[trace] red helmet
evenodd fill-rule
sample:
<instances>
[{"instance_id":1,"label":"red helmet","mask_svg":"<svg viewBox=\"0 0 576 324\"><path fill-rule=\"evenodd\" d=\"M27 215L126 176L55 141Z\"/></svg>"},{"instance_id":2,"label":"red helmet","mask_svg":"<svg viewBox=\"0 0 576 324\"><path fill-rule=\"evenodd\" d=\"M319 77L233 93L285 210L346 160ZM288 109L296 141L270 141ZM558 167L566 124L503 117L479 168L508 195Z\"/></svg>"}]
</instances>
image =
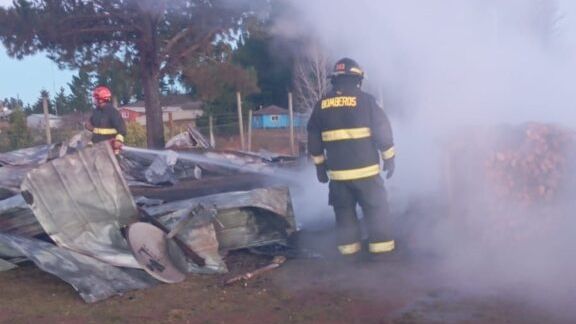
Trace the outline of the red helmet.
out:
<instances>
[{"instance_id":1,"label":"red helmet","mask_svg":"<svg viewBox=\"0 0 576 324\"><path fill-rule=\"evenodd\" d=\"M93 91L93 96L94 100L98 103L101 103L110 102L112 97L112 93L111 92L107 87L103 86L97 86Z\"/></svg>"}]
</instances>

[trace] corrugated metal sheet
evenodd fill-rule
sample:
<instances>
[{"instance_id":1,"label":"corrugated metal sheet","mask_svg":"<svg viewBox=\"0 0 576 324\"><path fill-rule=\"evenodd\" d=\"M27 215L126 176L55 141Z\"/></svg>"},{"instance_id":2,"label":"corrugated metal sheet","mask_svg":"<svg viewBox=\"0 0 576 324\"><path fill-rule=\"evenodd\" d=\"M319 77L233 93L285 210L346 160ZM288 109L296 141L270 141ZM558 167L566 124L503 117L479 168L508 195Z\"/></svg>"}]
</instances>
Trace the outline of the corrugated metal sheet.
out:
<instances>
[{"instance_id":1,"label":"corrugated metal sheet","mask_svg":"<svg viewBox=\"0 0 576 324\"><path fill-rule=\"evenodd\" d=\"M290 194L287 187L274 187L272 188L263 188L247 191L225 193L196 198L182 201L178 201L145 209L152 215L164 215L179 210L189 209L196 205L201 204L207 206L212 206L219 212L216 216L217 221L215 228L221 250L232 250L285 242L288 236L296 230L296 226Z\"/></svg>"},{"instance_id":2,"label":"corrugated metal sheet","mask_svg":"<svg viewBox=\"0 0 576 324\"><path fill-rule=\"evenodd\" d=\"M116 265L136 268L140 267L132 255L125 240L121 234L120 228L133 222L137 217L136 207L127 185L122 177L116 157L106 141L72 154L46 163L28 173L22 185L23 196L30 205L36 217L46 232L58 245L105 261Z\"/></svg>"},{"instance_id":3,"label":"corrugated metal sheet","mask_svg":"<svg viewBox=\"0 0 576 324\"><path fill-rule=\"evenodd\" d=\"M19 194L10 198L0 201L0 231L6 233L16 234L28 237L36 236L45 232L37 220L32 211L20 194Z\"/></svg>"},{"instance_id":4,"label":"corrugated metal sheet","mask_svg":"<svg viewBox=\"0 0 576 324\"><path fill-rule=\"evenodd\" d=\"M86 302L94 302L132 290L148 288L154 285L158 282L142 270L132 269L124 269L107 264L85 255L78 253L35 239L24 238L9 234L0 233L0 251L10 250L11 255L23 256L34 262L41 269L58 277L72 285Z\"/></svg>"}]
</instances>

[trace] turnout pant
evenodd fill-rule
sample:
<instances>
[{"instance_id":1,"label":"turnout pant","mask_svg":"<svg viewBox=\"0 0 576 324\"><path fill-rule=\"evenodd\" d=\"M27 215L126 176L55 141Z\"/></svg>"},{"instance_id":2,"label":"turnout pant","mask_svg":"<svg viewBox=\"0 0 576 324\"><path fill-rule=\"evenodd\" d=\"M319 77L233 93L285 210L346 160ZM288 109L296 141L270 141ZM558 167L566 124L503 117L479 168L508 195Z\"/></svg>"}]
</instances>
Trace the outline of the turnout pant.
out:
<instances>
[{"instance_id":1,"label":"turnout pant","mask_svg":"<svg viewBox=\"0 0 576 324\"><path fill-rule=\"evenodd\" d=\"M361 206L368 234L368 248L371 253L380 253L391 252L394 248L395 243L390 233L391 229L388 202L383 180L379 175L371 177L357 180L341 181L331 181L329 184L329 204L333 206L336 218L336 222L338 241L338 247L341 254L346 255L355 254L361 250L361 235L359 222L356 211L356 205Z\"/></svg>"}]
</instances>

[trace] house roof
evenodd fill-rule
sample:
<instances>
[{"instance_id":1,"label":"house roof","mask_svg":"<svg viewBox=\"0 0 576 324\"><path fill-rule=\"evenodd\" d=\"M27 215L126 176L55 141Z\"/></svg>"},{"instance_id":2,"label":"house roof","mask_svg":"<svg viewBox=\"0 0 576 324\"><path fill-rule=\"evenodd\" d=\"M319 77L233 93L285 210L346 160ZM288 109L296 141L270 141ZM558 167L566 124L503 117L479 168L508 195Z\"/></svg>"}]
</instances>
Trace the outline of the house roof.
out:
<instances>
[{"instance_id":1,"label":"house roof","mask_svg":"<svg viewBox=\"0 0 576 324\"><path fill-rule=\"evenodd\" d=\"M44 114L31 114L27 116L27 120L29 118L39 118L44 119ZM55 115L51 114L48 114L49 118L52 119L61 119L64 117Z\"/></svg>"},{"instance_id":2,"label":"house roof","mask_svg":"<svg viewBox=\"0 0 576 324\"><path fill-rule=\"evenodd\" d=\"M170 95L168 96L164 96L160 98L161 106L166 108L171 107L177 107L183 110L202 110L203 102L199 100L195 100L189 96L183 95ZM119 107L119 109L126 108L136 111L135 108L140 108L144 109L144 101L139 101L132 103Z\"/></svg>"},{"instance_id":3,"label":"house roof","mask_svg":"<svg viewBox=\"0 0 576 324\"><path fill-rule=\"evenodd\" d=\"M254 112L254 115L286 115L288 114L288 110L275 105L271 105Z\"/></svg>"},{"instance_id":4,"label":"house roof","mask_svg":"<svg viewBox=\"0 0 576 324\"><path fill-rule=\"evenodd\" d=\"M0 117L6 117L12 114L12 110L11 110L7 108L2 108L4 109L0 109Z\"/></svg>"},{"instance_id":5,"label":"house roof","mask_svg":"<svg viewBox=\"0 0 576 324\"><path fill-rule=\"evenodd\" d=\"M145 113L145 108L142 106L131 105L127 105L125 106L119 107L119 110L124 110L124 109L133 111L139 113ZM176 106L163 106L162 109L163 112L176 112L184 110L180 107Z\"/></svg>"}]
</instances>

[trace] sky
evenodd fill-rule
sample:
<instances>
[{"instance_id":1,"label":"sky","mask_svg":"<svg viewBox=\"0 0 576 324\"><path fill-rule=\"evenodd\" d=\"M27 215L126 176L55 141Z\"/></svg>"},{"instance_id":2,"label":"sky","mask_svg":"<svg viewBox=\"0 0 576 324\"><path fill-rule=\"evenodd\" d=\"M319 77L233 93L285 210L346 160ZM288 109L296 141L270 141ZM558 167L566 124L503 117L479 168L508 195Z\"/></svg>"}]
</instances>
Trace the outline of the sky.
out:
<instances>
[{"instance_id":1,"label":"sky","mask_svg":"<svg viewBox=\"0 0 576 324\"><path fill-rule=\"evenodd\" d=\"M59 91L60 87L64 87L67 92L68 90L67 83L70 82L75 72L68 70L59 70L56 64L47 58L42 54L26 57L22 60L13 59L7 55L5 47L0 44L0 100L9 97L18 97L23 100L24 104L33 104L40 95L40 91L44 89L48 91L52 94ZM13 0L0 0L0 6L6 6L11 4Z\"/></svg>"},{"instance_id":2,"label":"sky","mask_svg":"<svg viewBox=\"0 0 576 324\"><path fill-rule=\"evenodd\" d=\"M22 60L13 59L8 56L3 45L0 45L0 77L0 99L15 97L22 99L25 105L28 103L32 104L39 98L41 90L46 89L51 95L58 91L62 86L68 93L68 84L76 72L68 70L59 70L56 64L41 54L27 57Z\"/></svg>"}]
</instances>

